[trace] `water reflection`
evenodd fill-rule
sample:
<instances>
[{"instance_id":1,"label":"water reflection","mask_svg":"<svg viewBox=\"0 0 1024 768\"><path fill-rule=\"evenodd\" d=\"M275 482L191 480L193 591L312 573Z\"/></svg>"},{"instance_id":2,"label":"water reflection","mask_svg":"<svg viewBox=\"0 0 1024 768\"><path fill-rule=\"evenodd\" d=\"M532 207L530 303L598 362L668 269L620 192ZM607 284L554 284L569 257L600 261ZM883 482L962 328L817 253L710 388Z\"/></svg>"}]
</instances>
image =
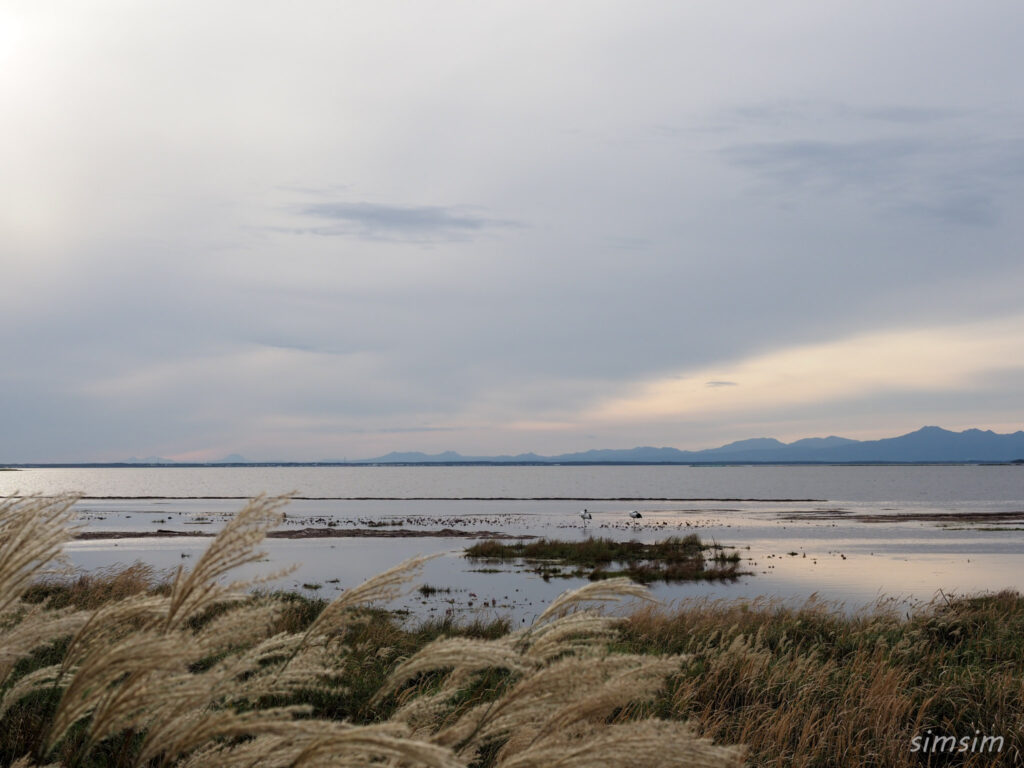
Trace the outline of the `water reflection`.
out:
<instances>
[{"instance_id":1,"label":"water reflection","mask_svg":"<svg viewBox=\"0 0 1024 768\"><path fill-rule=\"evenodd\" d=\"M965 593L1011 588L1024 591L1024 531L1014 525L964 527L917 521L899 522L899 513L926 508L951 514L965 506L891 502L846 504L745 502L718 503L588 502L593 518L584 528L578 516L580 504L567 501L485 501L318 500L292 502L282 531L311 527L345 531L491 531L577 540L592 536L652 541L693 532L708 541L740 549L748 575L734 582L700 582L653 585L654 596L666 601L694 598L753 599L762 595L798 604L815 594L827 601L840 601L852 610L888 595L910 602L932 599L938 592ZM434 536L371 538L268 539L266 562L250 566L242 575L256 575L297 563L297 569L271 586L329 598L410 556L442 553L428 564L414 587L424 583L441 590L430 594L411 592L391 606L421 616L508 615L517 623L527 622L561 591L586 583L581 578L545 580L515 565L496 568L469 561L460 555L475 539ZM214 533L241 506L237 500L93 500L79 503L80 520L88 531L153 532L159 530ZM162 570L191 565L211 540L205 537L74 541L67 550L74 564L89 569L142 560ZM1006 511L1018 505L1005 501L972 505L972 511ZM867 523L849 519L852 513L890 514L892 521ZM642 520L630 520L628 510L640 509Z\"/></svg>"}]
</instances>

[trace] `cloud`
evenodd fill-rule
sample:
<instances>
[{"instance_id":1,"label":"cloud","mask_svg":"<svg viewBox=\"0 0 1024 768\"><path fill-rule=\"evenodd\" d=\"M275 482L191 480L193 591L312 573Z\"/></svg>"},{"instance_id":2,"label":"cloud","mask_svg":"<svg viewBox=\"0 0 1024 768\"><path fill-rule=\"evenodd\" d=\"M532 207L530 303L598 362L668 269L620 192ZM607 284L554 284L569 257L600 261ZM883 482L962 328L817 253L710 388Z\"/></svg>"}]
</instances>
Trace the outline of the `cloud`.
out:
<instances>
[{"instance_id":1,"label":"cloud","mask_svg":"<svg viewBox=\"0 0 1024 768\"><path fill-rule=\"evenodd\" d=\"M406 206L379 204L364 202L327 202L309 204L298 208L298 214L333 222L327 226L304 229L300 231L329 236L353 236L375 240L426 241L455 241L466 240L490 230L520 226L515 222L481 216L473 208L456 206Z\"/></svg>"},{"instance_id":2,"label":"cloud","mask_svg":"<svg viewBox=\"0 0 1024 768\"><path fill-rule=\"evenodd\" d=\"M705 382L705 386L710 388L733 387L738 386L738 383L733 381L719 380L714 380Z\"/></svg>"},{"instance_id":3,"label":"cloud","mask_svg":"<svg viewBox=\"0 0 1024 768\"><path fill-rule=\"evenodd\" d=\"M894 123L911 124L919 124L941 122L963 116L965 111L955 109L939 107L919 107L900 105L889 105L885 106L864 108L845 108L847 113L853 115L860 115L865 118Z\"/></svg>"},{"instance_id":4,"label":"cloud","mask_svg":"<svg viewBox=\"0 0 1024 768\"><path fill-rule=\"evenodd\" d=\"M23 44L5 51L5 120L0 121L0 253L6 255L0 321L0 401L11 404L3 438L12 459L170 455L206 446L213 456L316 457L451 447L467 453L574 450L589 441L670 444L696 439L675 421L623 421L590 427L576 417L678 373L691 401L715 408L772 402L786 390L740 365L779 352L904 326L952 324L1019 310L1024 267L1020 258L1024 115L1005 95L1015 92L1022 8L1005 1L933 14L923 35L921 14L908 4L890 8L883 29L861 4L750 9L748 25L723 4L569 4L559 25L544 4L432 4L422 9L315 1L300 12L281 4L250 14L221 3L212 24L209 4L186 1L159 10L126 3L101 18L70 3L65 14L18 12ZM796 436L833 431L883 411L895 396L863 384L860 407L836 393L861 375L842 362L799 383L818 398L763 411L803 419ZM703 438L712 444L763 432L715 410ZM967 386L946 412L990 409L994 397ZM999 401L999 422L1021 414L1012 394ZM458 435L434 431L388 435L405 427L460 427Z\"/></svg>"},{"instance_id":5,"label":"cloud","mask_svg":"<svg viewBox=\"0 0 1024 768\"><path fill-rule=\"evenodd\" d=\"M796 406L805 409L817 403L839 404L867 397L886 398L905 393L936 393L985 390L1010 375L1020 375L1024 365L1007 371L1006 360L1024 360L1024 314L1001 319L960 325L886 331L857 335L816 344L794 346L692 371L682 376L661 377L637 384L630 394L608 399L580 416L582 422L596 423L653 421L713 414L733 420ZM744 386L708 393L707 386L740 380Z\"/></svg>"},{"instance_id":6,"label":"cloud","mask_svg":"<svg viewBox=\"0 0 1024 768\"><path fill-rule=\"evenodd\" d=\"M771 180L786 184L825 186L844 186L852 184L878 184L894 180L900 176L910 160L926 151L927 145L919 140L901 138L847 141L802 140L738 144L724 148L723 153L730 162L754 171Z\"/></svg>"},{"instance_id":7,"label":"cloud","mask_svg":"<svg viewBox=\"0 0 1024 768\"><path fill-rule=\"evenodd\" d=\"M648 249L653 245L649 238L625 235L614 235L606 237L606 241L610 247L618 250L631 251L636 251Z\"/></svg>"},{"instance_id":8,"label":"cloud","mask_svg":"<svg viewBox=\"0 0 1024 768\"><path fill-rule=\"evenodd\" d=\"M1024 178L1024 148L1021 141L942 136L870 138L844 141L809 139L731 144L720 151L729 163L754 173L789 198L803 194L859 197L865 204L889 215L911 217L958 226L991 227L998 223L1002 201L1012 199Z\"/></svg>"},{"instance_id":9,"label":"cloud","mask_svg":"<svg viewBox=\"0 0 1024 768\"><path fill-rule=\"evenodd\" d=\"M722 119L728 123L767 125L777 125L817 123L833 121L849 124L850 121L865 121L918 126L947 122L959 118L967 117L970 113L966 110L944 106L923 106L900 104L879 104L871 105L813 100L783 100L772 102L756 102L742 105L722 111Z\"/></svg>"},{"instance_id":10,"label":"cloud","mask_svg":"<svg viewBox=\"0 0 1024 768\"><path fill-rule=\"evenodd\" d=\"M968 226L987 227L995 225L1000 217L994 200L987 195L966 193L964 194L951 194L932 201L906 202L893 207L896 212L934 219L941 222Z\"/></svg>"},{"instance_id":11,"label":"cloud","mask_svg":"<svg viewBox=\"0 0 1024 768\"><path fill-rule=\"evenodd\" d=\"M462 427L432 426L399 426L397 427L382 428L369 431L374 433L385 434L398 433L396 434L411 433L434 432L454 432L461 431Z\"/></svg>"},{"instance_id":12,"label":"cloud","mask_svg":"<svg viewBox=\"0 0 1024 768\"><path fill-rule=\"evenodd\" d=\"M799 140L801 136L824 137L841 136L848 140L871 138L880 130L897 131L913 131L915 137L961 128L972 123L985 122L989 117L981 111L943 105L925 105L890 103L867 104L831 101L824 99L778 99L773 101L752 101L720 107L701 117L694 117L680 124L651 126L650 135L663 138L685 137L692 139L695 134L754 136L763 143L769 137L778 140Z\"/></svg>"}]
</instances>

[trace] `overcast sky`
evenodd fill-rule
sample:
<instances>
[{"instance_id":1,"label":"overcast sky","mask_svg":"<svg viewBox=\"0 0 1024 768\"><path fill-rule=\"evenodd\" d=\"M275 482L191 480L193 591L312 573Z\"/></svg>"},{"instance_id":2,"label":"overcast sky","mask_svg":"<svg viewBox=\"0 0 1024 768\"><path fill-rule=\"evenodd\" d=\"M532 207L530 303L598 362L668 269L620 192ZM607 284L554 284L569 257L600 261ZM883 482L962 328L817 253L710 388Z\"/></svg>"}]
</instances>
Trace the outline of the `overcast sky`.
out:
<instances>
[{"instance_id":1,"label":"overcast sky","mask_svg":"<svg viewBox=\"0 0 1024 768\"><path fill-rule=\"evenodd\" d=\"M99 461L151 456L213 460L235 452L254 460L364 458L395 450L552 453L640 445L704 448L747 437L888 437L928 424L1013 431L1024 426L1024 48L1024 5L1014 0L956 3L855 0L780 2L317 2L7 2L0 6L0 461Z\"/></svg>"}]
</instances>

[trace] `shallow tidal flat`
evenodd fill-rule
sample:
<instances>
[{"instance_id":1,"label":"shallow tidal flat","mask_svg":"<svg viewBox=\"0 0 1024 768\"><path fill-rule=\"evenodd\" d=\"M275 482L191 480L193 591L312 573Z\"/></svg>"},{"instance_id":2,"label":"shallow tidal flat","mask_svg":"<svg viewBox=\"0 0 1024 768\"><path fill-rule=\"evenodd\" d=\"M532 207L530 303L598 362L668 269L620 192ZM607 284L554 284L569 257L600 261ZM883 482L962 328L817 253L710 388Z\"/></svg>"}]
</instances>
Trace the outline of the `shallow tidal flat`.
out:
<instances>
[{"instance_id":1,"label":"shallow tidal flat","mask_svg":"<svg viewBox=\"0 0 1024 768\"><path fill-rule=\"evenodd\" d=\"M798 605L809 598L842 603L850 611L886 596L912 605L943 594L966 594L1007 588L1024 590L1024 532L1019 513L1002 509L965 511L921 510L916 505L840 504L813 502L731 501L652 502L586 501L593 518L583 525L576 500L296 500L287 506L287 519L264 544L273 568L295 565L296 569L274 585L328 598L393 564L419 553L440 555L426 566L423 581L434 591L409 593L391 606L418 616L470 615L507 616L522 624L564 589L587 583L589 572L561 569L558 577L518 560L484 564L465 558L464 549L484 541L527 542L542 538L581 542L593 536L652 544L674 536L699 535L703 542L737 553L738 572L733 579L655 580L649 584L656 597L667 602L697 597L749 600L764 597ZM194 499L108 500L80 500L77 515L84 529L67 548L73 562L85 570L141 561L163 570L189 563L242 504L237 500ZM632 508L643 513L639 521L627 517Z\"/></svg>"},{"instance_id":2,"label":"shallow tidal flat","mask_svg":"<svg viewBox=\"0 0 1024 768\"><path fill-rule=\"evenodd\" d=\"M911 604L937 596L1024 588L1024 467L964 465L918 466L571 466L38 468L2 473L0 495L82 493L75 508L83 536L66 545L72 563L88 570L141 560L163 570L192 563L215 532L257 493L298 493L285 509L287 518L263 545L272 568L298 567L273 585L327 599L411 555L438 554L425 568L424 582L443 590L428 596L413 591L392 606L426 616L461 615L510 616L516 623L526 621L564 589L588 583L584 576L548 580L515 562L480 567L463 556L464 549L486 539L526 537L581 541L593 536L648 544L696 532L707 543L739 552L741 576L734 580L654 582L649 586L659 599L718 598L748 601L763 597L800 605L812 595L853 610L885 596ZM593 516L585 525L578 512L585 507ZM635 508L643 518L628 517Z\"/></svg>"},{"instance_id":3,"label":"shallow tidal flat","mask_svg":"<svg viewBox=\"0 0 1024 768\"><path fill-rule=\"evenodd\" d=\"M420 557L368 581L330 601L286 591L231 594L238 564L254 563L263 533L278 524L280 500L264 499L238 513L210 542L197 564L166 579L145 565L63 579L48 568L59 555L69 517L66 499L7 503L2 521L5 650L0 763L27 766L58 758L61 765L295 765L320 754L319 764L365 765L396 757L415 765L607 765L881 765L912 768L939 751L941 765L1018 765L1024 729L1019 703L1023 602L1020 593L937 600L906 616L892 604L846 616L819 603L792 610L769 604L699 602L675 611L650 605L643 587L625 578L600 579L563 595L521 628L509 620L456 617L400 622L394 614L370 607L417 579ZM735 559L693 533L648 544L590 537L577 541L483 542L468 553L490 560L556 561L590 567L661 560L703 570L705 553L723 564ZM628 598L647 603L622 619L588 612L583 606ZM422 584L422 597L451 591Z\"/></svg>"}]
</instances>

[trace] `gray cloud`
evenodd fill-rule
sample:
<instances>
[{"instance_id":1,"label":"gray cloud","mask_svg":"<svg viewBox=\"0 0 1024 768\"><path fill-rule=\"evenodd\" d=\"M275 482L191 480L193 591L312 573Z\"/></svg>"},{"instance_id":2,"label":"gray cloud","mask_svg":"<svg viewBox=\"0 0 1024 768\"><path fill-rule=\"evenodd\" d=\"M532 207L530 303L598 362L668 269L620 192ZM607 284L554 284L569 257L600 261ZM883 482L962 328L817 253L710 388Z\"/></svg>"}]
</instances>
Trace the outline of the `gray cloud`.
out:
<instances>
[{"instance_id":1,"label":"gray cloud","mask_svg":"<svg viewBox=\"0 0 1024 768\"><path fill-rule=\"evenodd\" d=\"M804 193L859 196L867 205L893 215L919 217L952 225L987 227L996 225L1004 201L1020 193L1020 183L1024 176L1024 151L1019 140L982 140L975 138L901 137L844 141L798 140L734 144L722 149L722 154L730 163L749 170L790 198Z\"/></svg>"},{"instance_id":2,"label":"gray cloud","mask_svg":"<svg viewBox=\"0 0 1024 768\"><path fill-rule=\"evenodd\" d=\"M553 26L549 7L501 1L479 8L442 0L420 10L311 1L301 13L282 3L252 15L236 0L221 7L230 24L210 25L208 3L184 0L139 11L128 3L101 19L70 2L62 15L28 9L18 18L31 45L10 50L7 120L0 122L0 250L6 299L0 305L0 401L8 404L0 460L86 459L207 452L269 458L378 455L389 450L552 453L613 444L712 445L752 433L719 414L701 426L683 423L563 426L560 419L661 377L722 368L747 356L887 329L958 323L1019 311L1024 275L1020 257L1024 120L1005 96L1018 91L1024 6L1007 2L946 8L922 36L919 7L898 2L888 7L884 36L860 3L842 0L806 34L801 4L750 9L750 24L738 25L726 4L570 4L577 22ZM800 424L789 433L830 434L896 401L878 391L857 405L771 411L763 417ZM948 400L948 412L1019 414L1019 388L1000 384L999 394L970 392Z\"/></svg>"},{"instance_id":3,"label":"gray cloud","mask_svg":"<svg viewBox=\"0 0 1024 768\"><path fill-rule=\"evenodd\" d=\"M652 244L648 238L634 236L621 235L617 236L610 236L605 239L611 247L625 251L636 251L650 248Z\"/></svg>"},{"instance_id":4,"label":"gray cloud","mask_svg":"<svg viewBox=\"0 0 1024 768\"><path fill-rule=\"evenodd\" d=\"M706 387L712 388L731 387L738 386L737 382L725 380L714 380L712 381L707 381L705 384Z\"/></svg>"},{"instance_id":5,"label":"gray cloud","mask_svg":"<svg viewBox=\"0 0 1024 768\"><path fill-rule=\"evenodd\" d=\"M400 427L383 428L373 431L380 434L399 433L436 432L455 432L462 431L466 428L454 427L424 426L398 426Z\"/></svg>"},{"instance_id":6,"label":"gray cloud","mask_svg":"<svg viewBox=\"0 0 1024 768\"><path fill-rule=\"evenodd\" d=\"M470 208L455 206L405 206L358 202L326 202L306 205L299 208L297 213L337 223L331 226L318 227L301 230L320 235L335 236L355 236L363 238L408 241L458 241L470 239L487 231L518 226L515 222L482 216Z\"/></svg>"},{"instance_id":7,"label":"gray cloud","mask_svg":"<svg viewBox=\"0 0 1024 768\"><path fill-rule=\"evenodd\" d=\"M967 110L945 106L924 106L893 104L858 104L810 100L797 101L761 102L742 105L723 111L720 119L723 124L733 124L740 128L743 124L768 125L805 125L809 123L838 122L876 122L918 126L945 122L971 115Z\"/></svg>"},{"instance_id":8,"label":"gray cloud","mask_svg":"<svg viewBox=\"0 0 1024 768\"><path fill-rule=\"evenodd\" d=\"M966 193L939 196L933 201L906 202L893 206L893 210L899 213L929 218L948 224L982 227L991 227L997 223L999 215L995 200L990 196Z\"/></svg>"},{"instance_id":9,"label":"gray cloud","mask_svg":"<svg viewBox=\"0 0 1024 768\"><path fill-rule=\"evenodd\" d=\"M966 111L956 109L940 107L920 107L900 105L883 106L859 108L845 107L838 110L848 116L861 116L867 119L877 120L886 122L915 125L942 122L964 116Z\"/></svg>"},{"instance_id":10,"label":"gray cloud","mask_svg":"<svg viewBox=\"0 0 1024 768\"><path fill-rule=\"evenodd\" d=\"M747 168L777 182L789 185L802 185L840 187L856 184L868 184L875 185L892 182L905 173L909 162L927 151L927 144L919 140L903 138L844 141L803 140L738 144L725 148L722 153L730 162Z\"/></svg>"},{"instance_id":11,"label":"gray cloud","mask_svg":"<svg viewBox=\"0 0 1024 768\"><path fill-rule=\"evenodd\" d=\"M665 138L691 138L695 135L729 136L746 135L763 142L766 138L796 140L800 133L807 134L809 130L818 135L840 134L855 141L865 138L879 138L874 135L880 130L899 130L911 132L918 137L942 130L955 130L979 121L993 119L979 111L940 104L925 106L914 104L884 103L858 103L811 99L794 100L785 99L772 101L751 101L724 107L709 114L691 118L683 123L653 125L648 132L651 136Z\"/></svg>"}]
</instances>

